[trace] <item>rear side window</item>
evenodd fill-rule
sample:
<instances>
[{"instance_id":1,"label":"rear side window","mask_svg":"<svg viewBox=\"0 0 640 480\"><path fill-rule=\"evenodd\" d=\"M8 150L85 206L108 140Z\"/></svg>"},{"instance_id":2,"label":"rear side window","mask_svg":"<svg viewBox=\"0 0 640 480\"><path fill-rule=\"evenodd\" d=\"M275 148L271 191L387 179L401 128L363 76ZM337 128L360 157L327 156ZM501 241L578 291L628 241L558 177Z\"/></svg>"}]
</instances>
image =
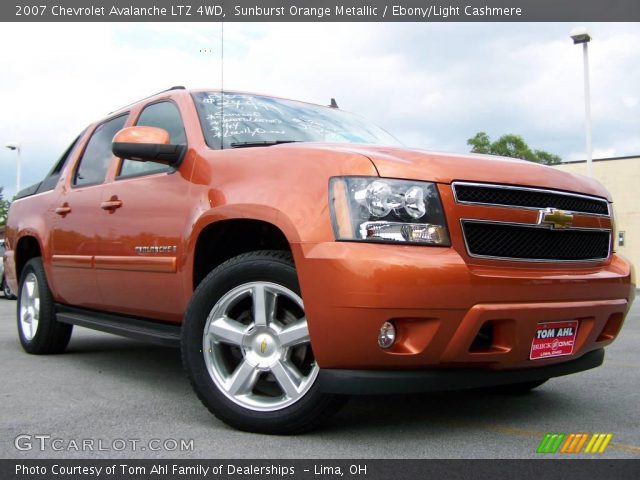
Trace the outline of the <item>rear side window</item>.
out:
<instances>
[{"instance_id":1,"label":"rear side window","mask_svg":"<svg viewBox=\"0 0 640 480\"><path fill-rule=\"evenodd\" d=\"M142 112L135 126L149 126L161 128L169 132L171 144L186 145L186 136L183 124L178 108L174 103L165 101L148 105ZM119 176L122 177L142 175L161 172L171 170L171 167L157 162L142 162L125 159L124 158Z\"/></svg>"},{"instance_id":2,"label":"rear side window","mask_svg":"<svg viewBox=\"0 0 640 480\"><path fill-rule=\"evenodd\" d=\"M72 143L63 154L59 159L55 166L52 169L47 176L52 176L60 174L70 155L73 150L78 142L80 134Z\"/></svg>"},{"instance_id":3,"label":"rear side window","mask_svg":"<svg viewBox=\"0 0 640 480\"><path fill-rule=\"evenodd\" d=\"M109 164L112 157L112 140L116 133L124 127L126 121L127 115L123 115L112 119L98 126L92 135L83 154L73 180L73 185L79 186L102 183L105 179Z\"/></svg>"},{"instance_id":4,"label":"rear side window","mask_svg":"<svg viewBox=\"0 0 640 480\"><path fill-rule=\"evenodd\" d=\"M60 177L60 175L64 167L67 163L79 140L82 132L67 149L59 159L55 165L42 182L36 193L41 193L52 190L54 189Z\"/></svg>"}]
</instances>

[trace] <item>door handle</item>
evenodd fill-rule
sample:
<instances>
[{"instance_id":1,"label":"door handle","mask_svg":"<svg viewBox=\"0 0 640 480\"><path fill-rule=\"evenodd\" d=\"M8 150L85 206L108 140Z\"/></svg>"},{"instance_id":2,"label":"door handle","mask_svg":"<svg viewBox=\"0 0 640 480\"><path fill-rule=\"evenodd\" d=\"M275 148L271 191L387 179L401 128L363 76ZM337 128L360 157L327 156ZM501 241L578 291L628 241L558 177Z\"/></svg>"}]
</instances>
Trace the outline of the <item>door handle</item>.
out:
<instances>
[{"instance_id":1,"label":"door handle","mask_svg":"<svg viewBox=\"0 0 640 480\"><path fill-rule=\"evenodd\" d=\"M63 217L70 213L71 213L72 210L68 203L64 203L64 204L60 206L55 209L55 213Z\"/></svg>"},{"instance_id":2,"label":"door handle","mask_svg":"<svg viewBox=\"0 0 640 480\"><path fill-rule=\"evenodd\" d=\"M100 207L104 210L110 211L111 213L122 206L123 202L115 197L113 197L113 198L107 201L102 202Z\"/></svg>"}]
</instances>

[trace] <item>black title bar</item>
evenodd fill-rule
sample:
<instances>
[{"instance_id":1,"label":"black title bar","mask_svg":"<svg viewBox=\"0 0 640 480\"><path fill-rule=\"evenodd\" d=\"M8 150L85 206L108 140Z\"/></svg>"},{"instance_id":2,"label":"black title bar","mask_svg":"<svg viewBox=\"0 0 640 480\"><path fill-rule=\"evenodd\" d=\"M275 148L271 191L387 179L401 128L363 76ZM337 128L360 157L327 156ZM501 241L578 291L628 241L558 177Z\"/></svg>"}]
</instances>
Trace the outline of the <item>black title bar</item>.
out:
<instances>
[{"instance_id":1,"label":"black title bar","mask_svg":"<svg viewBox=\"0 0 640 480\"><path fill-rule=\"evenodd\" d=\"M360 22L529 22L552 21L594 22L640 21L640 1L636 0L445 0L441 1L401 0L383 2L379 0L360 1L356 0L213 0L209 1L171 0L52 0L3 0L0 4L0 21L7 22L199 22Z\"/></svg>"},{"instance_id":2,"label":"black title bar","mask_svg":"<svg viewBox=\"0 0 640 480\"><path fill-rule=\"evenodd\" d=\"M455 480L472 479L565 480L575 478L594 480L637 480L640 469L640 460L550 460L380 460L337 460L333 459L301 460L241 460L225 459L179 460L161 459L149 460L116 459L108 460L0 460L0 479L49 480L58 478L62 480L112 480L147 479L160 480L205 479L209 478L221 480L268 479L306 480L317 479L386 480L419 480L439 479Z\"/></svg>"}]
</instances>

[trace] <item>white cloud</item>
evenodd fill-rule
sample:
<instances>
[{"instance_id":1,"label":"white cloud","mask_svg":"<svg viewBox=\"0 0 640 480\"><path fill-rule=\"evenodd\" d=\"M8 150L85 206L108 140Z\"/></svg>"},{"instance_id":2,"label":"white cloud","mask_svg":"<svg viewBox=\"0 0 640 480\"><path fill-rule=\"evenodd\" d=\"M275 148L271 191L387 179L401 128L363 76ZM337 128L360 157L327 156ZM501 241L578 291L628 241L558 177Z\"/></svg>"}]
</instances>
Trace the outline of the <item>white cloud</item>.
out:
<instances>
[{"instance_id":1,"label":"white cloud","mask_svg":"<svg viewBox=\"0 0 640 480\"><path fill-rule=\"evenodd\" d=\"M342 108L363 114L411 145L449 151L466 150L465 140L481 129L495 137L505 133L519 133L532 145L570 158L583 157L584 125L581 51L568 40L569 24L423 24L225 23L225 88L262 92L325 104L334 96ZM172 85L182 84L192 87L221 86L220 25L213 23L167 24L57 24L5 24L0 31L2 74L0 78L0 142L16 139L24 144L24 185L38 181L71 139L85 126L110 111ZM594 41L590 44L593 111L594 152L608 156L640 153L637 107L640 97L640 33L636 24L593 24ZM14 189L14 155L3 148L0 154L0 184Z\"/></svg>"}]
</instances>

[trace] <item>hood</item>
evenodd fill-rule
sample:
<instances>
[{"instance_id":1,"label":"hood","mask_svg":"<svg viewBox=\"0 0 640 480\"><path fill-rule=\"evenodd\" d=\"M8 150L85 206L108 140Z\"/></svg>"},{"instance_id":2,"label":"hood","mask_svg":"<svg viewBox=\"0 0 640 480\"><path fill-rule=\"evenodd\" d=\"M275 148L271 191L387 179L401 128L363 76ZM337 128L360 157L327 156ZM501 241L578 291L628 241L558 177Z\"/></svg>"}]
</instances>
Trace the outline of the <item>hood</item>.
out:
<instances>
[{"instance_id":1,"label":"hood","mask_svg":"<svg viewBox=\"0 0 640 480\"><path fill-rule=\"evenodd\" d=\"M372 161L381 177L400 178L431 181L441 183L450 183L454 181L465 181L517 185L555 189L603 197L611 201L609 192L597 181L581 175L574 174L552 167L518 159L486 155L440 153L421 150L392 147L340 144L303 143L289 145L293 148L308 148L357 153L367 157Z\"/></svg>"}]
</instances>

